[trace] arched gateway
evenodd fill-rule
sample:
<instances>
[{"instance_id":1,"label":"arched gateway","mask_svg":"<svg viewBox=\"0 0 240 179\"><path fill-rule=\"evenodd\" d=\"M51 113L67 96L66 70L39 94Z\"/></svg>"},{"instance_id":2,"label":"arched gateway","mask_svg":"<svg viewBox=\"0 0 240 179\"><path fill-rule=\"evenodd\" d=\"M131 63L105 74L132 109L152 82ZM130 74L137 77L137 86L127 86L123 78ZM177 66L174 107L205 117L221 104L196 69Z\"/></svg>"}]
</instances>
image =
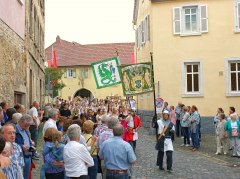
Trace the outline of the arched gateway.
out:
<instances>
[{"instance_id":1,"label":"arched gateway","mask_svg":"<svg viewBox=\"0 0 240 179\"><path fill-rule=\"evenodd\" d=\"M80 89L77 91L76 92L74 95L74 98L78 96L82 97L82 98L86 97L90 97L88 98L93 99L94 96L93 95L91 91L87 89L83 88L81 89Z\"/></svg>"}]
</instances>

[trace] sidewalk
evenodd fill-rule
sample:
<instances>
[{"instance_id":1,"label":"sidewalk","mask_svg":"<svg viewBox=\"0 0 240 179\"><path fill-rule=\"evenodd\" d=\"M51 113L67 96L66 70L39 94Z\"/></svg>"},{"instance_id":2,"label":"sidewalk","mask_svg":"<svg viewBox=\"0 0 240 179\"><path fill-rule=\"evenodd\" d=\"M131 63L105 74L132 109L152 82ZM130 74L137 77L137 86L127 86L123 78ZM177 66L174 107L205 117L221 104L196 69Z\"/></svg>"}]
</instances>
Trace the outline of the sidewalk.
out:
<instances>
[{"instance_id":1,"label":"sidewalk","mask_svg":"<svg viewBox=\"0 0 240 179\"><path fill-rule=\"evenodd\" d=\"M227 155L215 155L217 147L216 146L216 141L215 136L214 136L210 134L202 134L201 146L199 151L198 152L203 154L209 157L213 157L214 158L220 162L224 162L228 164L227 165L231 166L235 166L240 167L240 158L232 157L231 156L232 152L233 151L229 150ZM180 137L175 137L174 146L175 149L186 151L190 151L191 153L190 148L192 147L182 147L179 145L183 144L183 139Z\"/></svg>"}]
</instances>

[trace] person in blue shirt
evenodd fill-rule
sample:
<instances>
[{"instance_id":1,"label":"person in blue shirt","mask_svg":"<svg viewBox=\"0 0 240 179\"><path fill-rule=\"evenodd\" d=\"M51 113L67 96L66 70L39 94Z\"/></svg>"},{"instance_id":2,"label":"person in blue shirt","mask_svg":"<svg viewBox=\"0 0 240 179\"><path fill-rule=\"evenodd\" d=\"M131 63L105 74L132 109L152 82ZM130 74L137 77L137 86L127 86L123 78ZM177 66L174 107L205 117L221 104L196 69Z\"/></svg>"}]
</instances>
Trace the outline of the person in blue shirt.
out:
<instances>
[{"instance_id":1,"label":"person in blue shirt","mask_svg":"<svg viewBox=\"0 0 240 179\"><path fill-rule=\"evenodd\" d=\"M107 170L106 173L106 179L128 179L129 175L128 170L130 170L132 165L136 162L136 157L134 152L130 144L124 141L121 136L123 135L123 133L124 129L123 129L122 125L118 124L113 128L113 131L114 137L109 139L104 142L103 143L101 148L100 149L99 155L100 159L104 160L105 165Z\"/></svg>"}]
</instances>

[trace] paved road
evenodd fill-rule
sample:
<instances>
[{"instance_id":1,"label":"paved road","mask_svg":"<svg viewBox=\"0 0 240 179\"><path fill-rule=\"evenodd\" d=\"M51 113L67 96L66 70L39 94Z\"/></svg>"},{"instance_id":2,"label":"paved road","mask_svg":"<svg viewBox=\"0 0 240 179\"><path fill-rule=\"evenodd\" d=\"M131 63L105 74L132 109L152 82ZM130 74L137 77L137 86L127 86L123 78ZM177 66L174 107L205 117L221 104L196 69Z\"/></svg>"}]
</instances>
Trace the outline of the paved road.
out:
<instances>
[{"instance_id":1,"label":"paved road","mask_svg":"<svg viewBox=\"0 0 240 179\"><path fill-rule=\"evenodd\" d=\"M230 157L230 153L228 156L217 156L213 153L215 153L216 144L214 136L206 135L203 134L202 141L202 149L198 152L192 153L188 148L184 147L180 147L182 140L181 138L177 138L173 145L175 149L173 159L174 160L173 167L173 171L171 174L165 171L160 171L156 165L156 160L157 152L154 148L155 144L155 137L148 135L148 129L142 128L139 133L139 139L137 143L137 148L136 152L138 160L136 165L134 165L133 170L133 179L194 179L240 179L240 159ZM36 168L33 172L33 179L39 179L40 166L42 161L35 161L36 165ZM238 167L234 167L235 163Z\"/></svg>"},{"instance_id":2,"label":"paved road","mask_svg":"<svg viewBox=\"0 0 240 179\"><path fill-rule=\"evenodd\" d=\"M227 156L222 156L222 158L227 157L231 162L227 162L218 158L221 156L213 157L203 153L205 150L198 152L192 153L189 148L183 147L179 147L181 142L180 138L176 139L175 145L175 149L173 157L174 162L173 165L173 172L169 173L165 171L160 171L156 165L156 161L157 151L154 150L155 140L153 136L149 136L147 129L141 129L139 139L137 145L137 150L136 152L138 160L137 163L133 168L133 178L150 179L164 178L169 179L192 179L190 178L199 179L224 179L228 178L235 179L240 179L240 168L236 167L233 167L234 161L236 164L236 160L240 160L235 158L231 160L231 157Z\"/></svg>"}]
</instances>

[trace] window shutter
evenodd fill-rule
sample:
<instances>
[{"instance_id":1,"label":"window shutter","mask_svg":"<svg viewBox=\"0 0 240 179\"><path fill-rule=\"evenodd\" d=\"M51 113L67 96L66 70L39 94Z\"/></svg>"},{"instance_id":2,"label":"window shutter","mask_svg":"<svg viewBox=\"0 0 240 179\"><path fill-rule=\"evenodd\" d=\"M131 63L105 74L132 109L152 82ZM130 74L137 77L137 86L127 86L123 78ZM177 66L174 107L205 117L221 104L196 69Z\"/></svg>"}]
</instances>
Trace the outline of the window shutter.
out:
<instances>
[{"instance_id":1,"label":"window shutter","mask_svg":"<svg viewBox=\"0 0 240 179\"><path fill-rule=\"evenodd\" d=\"M147 36L149 36L148 27L149 29L148 25L149 26L148 20L148 16L146 16L145 21L145 32L144 30L145 34L145 42L149 41L149 37Z\"/></svg>"},{"instance_id":2,"label":"window shutter","mask_svg":"<svg viewBox=\"0 0 240 179\"><path fill-rule=\"evenodd\" d=\"M138 27L135 31L135 33L136 43L135 43L137 47L138 48L139 48L138 43L139 43L138 40Z\"/></svg>"},{"instance_id":3,"label":"window shutter","mask_svg":"<svg viewBox=\"0 0 240 179\"><path fill-rule=\"evenodd\" d=\"M235 2L235 28L234 28L236 32L239 32L240 30L240 1L239 0Z\"/></svg>"},{"instance_id":4,"label":"window shutter","mask_svg":"<svg viewBox=\"0 0 240 179\"><path fill-rule=\"evenodd\" d=\"M177 7L173 8L173 30L174 34L180 34L181 32L181 9L180 7Z\"/></svg>"},{"instance_id":5,"label":"window shutter","mask_svg":"<svg viewBox=\"0 0 240 179\"><path fill-rule=\"evenodd\" d=\"M84 68L84 78L88 78L88 68Z\"/></svg>"},{"instance_id":6,"label":"window shutter","mask_svg":"<svg viewBox=\"0 0 240 179\"><path fill-rule=\"evenodd\" d=\"M146 43L145 42L145 31L144 33L145 27L145 21L142 21L141 24L141 30L142 40L142 44Z\"/></svg>"},{"instance_id":7,"label":"window shutter","mask_svg":"<svg viewBox=\"0 0 240 179\"><path fill-rule=\"evenodd\" d=\"M67 70L65 68L64 73L64 78L67 78Z\"/></svg>"},{"instance_id":8,"label":"window shutter","mask_svg":"<svg viewBox=\"0 0 240 179\"><path fill-rule=\"evenodd\" d=\"M208 32L208 10L207 5L201 5L200 8L200 18L201 32Z\"/></svg>"},{"instance_id":9,"label":"window shutter","mask_svg":"<svg viewBox=\"0 0 240 179\"><path fill-rule=\"evenodd\" d=\"M72 72L73 78L76 78L76 69L72 69Z\"/></svg>"},{"instance_id":10,"label":"window shutter","mask_svg":"<svg viewBox=\"0 0 240 179\"><path fill-rule=\"evenodd\" d=\"M139 28L139 49L141 47L142 39L142 27L140 23Z\"/></svg>"}]
</instances>

